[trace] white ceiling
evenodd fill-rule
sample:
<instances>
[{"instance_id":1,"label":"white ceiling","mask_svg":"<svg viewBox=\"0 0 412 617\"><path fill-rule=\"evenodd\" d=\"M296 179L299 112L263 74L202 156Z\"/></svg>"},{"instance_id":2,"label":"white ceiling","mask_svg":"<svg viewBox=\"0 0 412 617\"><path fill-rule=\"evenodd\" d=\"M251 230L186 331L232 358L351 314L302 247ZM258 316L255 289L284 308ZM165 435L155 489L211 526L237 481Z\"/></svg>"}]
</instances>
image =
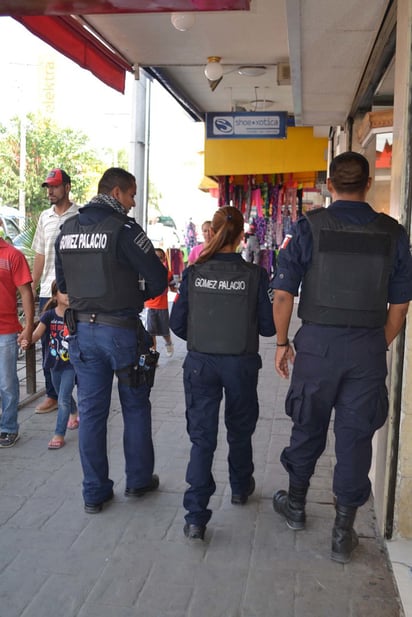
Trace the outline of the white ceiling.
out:
<instances>
[{"instance_id":1,"label":"white ceiling","mask_svg":"<svg viewBox=\"0 0 412 617\"><path fill-rule=\"evenodd\" d=\"M388 4L387 0L340 0L301 0L300 5L301 10L302 80L302 115L304 124L311 125L325 124L325 118L331 126L342 124L345 120L357 89Z\"/></svg>"},{"instance_id":2,"label":"white ceiling","mask_svg":"<svg viewBox=\"0 0 412 617\"><path fill-rule=\"evenodd\" d=\"M249 111L259 110L286 111L295 115L297 125L335 126L345 122L389 2L385 0L251 0L251 11L197 12L194 26L186 32L177 31L171 24L170 13L99 15L84 16L88 23L125 57L137 67L157 67L200 112L229 111L242 107ZM213 93L203 72L208 56L221 56L224 72L223 79ZM284 62L291 63L292 85L277 85L277 65ZM268 67L264 75L252 78L238 75L237 68L243 65L262 65Z\"/></svg>"}]
</instances>

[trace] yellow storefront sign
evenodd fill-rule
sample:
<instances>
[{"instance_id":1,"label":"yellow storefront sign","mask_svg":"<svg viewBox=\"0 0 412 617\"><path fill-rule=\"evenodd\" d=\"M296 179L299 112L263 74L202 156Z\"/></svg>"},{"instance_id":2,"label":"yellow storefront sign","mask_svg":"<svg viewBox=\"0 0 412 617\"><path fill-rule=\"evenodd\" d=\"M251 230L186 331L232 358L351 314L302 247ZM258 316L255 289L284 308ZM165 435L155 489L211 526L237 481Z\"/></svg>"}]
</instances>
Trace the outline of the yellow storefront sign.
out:
<instances>
[{"instance_id":1,"label":"yellow storefront sign","mask_svg":"<svg viewBox=\"0 0 412 617\"><path fill-rule=\"evenodd\" d=\"M212 140L205 139L205 176L219 176L249 174L271 174L316 171L325 171L327 167L327 152L328 138L313 137L313 127L287 127L287 139L262 139Z\"/></svg>"}]
</instances>

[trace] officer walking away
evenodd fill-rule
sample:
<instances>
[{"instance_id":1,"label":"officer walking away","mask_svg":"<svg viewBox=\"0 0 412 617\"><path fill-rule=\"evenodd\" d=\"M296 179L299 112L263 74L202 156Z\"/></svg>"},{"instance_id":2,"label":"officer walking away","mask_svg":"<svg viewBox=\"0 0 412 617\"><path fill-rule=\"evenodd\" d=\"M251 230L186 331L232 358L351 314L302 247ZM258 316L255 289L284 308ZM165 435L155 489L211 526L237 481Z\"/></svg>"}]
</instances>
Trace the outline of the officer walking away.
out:
<instances>
[{"instance_id":1,"label":"officer walking away","mask_svg":"<svg viewBox=\"0 0 412 617\"><path fill-rule=\"evenodd\" d=\"M219 408L224 391L225 397L225 423L227 428L229 479L232 492L231 503L244 505L255 488L252 441L259 411L257 392L258 372L262 365L259 353L259 334L270 337L275 334L271 302L268 294L269 282L267 272L258 266L246 263L236 251L243 237L244 220L240 211L233 207L225 206L216 211L212 221L212 238L195 263L184 271L181 285L171 312L170 325L176 335L187 341L188 352L183 365L183 376L186 407L187 429L192 444L186 476L189 487L184 494L184 507L188 512L185 518L184 535L191 539L204 539L205 530L213 512L208 507L210 497L214 494L216 486L212 473L213 458L217 443Z\"/></svg>"},{"instance_id":2,"label":"officer walking away","mask_svg":"<svg viewBox=\"0 0 412 617\"><path fill-rule=\"evenodd\" d=\"M149 350L151 339L145 332L138 316L146 299L159 295L167 285L167 272L155 253L153 246L140 226L126 214L135 205L136 183L134 175L120 168L109 168L103 175L98 186L98 194L74 217L65 222L56 243L56 275L59 291L68 293L70 308L66 310L65 318L69 331L69 354L77 376L80 423L79 432L79 447L83 473L83 492L85 512L92 514L100 512L104 504L113 498L113 482L109 477L107 450L107 421L110 409L113 375L118 376L118 388L124 424L123 442L126 480L125 496L139 497L158 488L159 478L154 473L154 455L151 430L151 407L149 396L156 362ZM139 289L139 279L145 279L145 290Z\"/></svg>"},{"instance_id":3,"label":"officer walking away","mask_svg":"<svg viewBox=\"0 0 412 617\"><path fill-rule=\"evenodd\" d=\"M285 405L286 413L293 421L290 443L283 451L280 459L289 475L289 491L278 490L273 497L273 508L284 517L289 527L296 530L304 529L306 496L316 463L325 448L332 407L335 409L334 425L336 461L332 488L336 497L336 516L332 534L332 559L341 563L348 563L359 541L353 527L357 509L368 500L372 488L368 476L371 465L373 434L386 422L388 407L386 351L403 326L412 294L412 263L406 231L396 220L384 214L375 212L365 200L371 184L368 160L358 153L345 152L332 160L327 185L333 199L331 206L310 211L298 221L290 236L286 238L279 252L277 272L271 286L275 289L273 311L277 334L275 368L281 377L289 377L288 361L293 364L292 378ZM294 300L302 283L298 312L302 324L294 339L295 353L288 339L288 330Z\"/></svg>"},{"instance_id":4,"label":"officer walking away","mask_svg":"<svg viewBox=\"0 0 412 617\"><path fill-rule=\"evenodd\" d=\"M55 255L54 244L61 226L68 218L78 213L78 206L70 200L71 178L63 169L57 168L50 171L42 185L47 191L47 196L50 206L40 214L32 244L32 248L35 252L33 266L33 279L32 288L34 297L36 297L38 284L40 281L39 302L39 314L43 311L45 304L51 299L51 290L55 277ZM57 400L58 396L53 385L49 368L43 369L45 379L46 397L36 408L35 412L39 414L52 412L58 408ZM41 338L43 361L46 357L48 352L48 341L46 336ZM74 419L78 418L76 413Z\"/></svg>"}]
</instances>

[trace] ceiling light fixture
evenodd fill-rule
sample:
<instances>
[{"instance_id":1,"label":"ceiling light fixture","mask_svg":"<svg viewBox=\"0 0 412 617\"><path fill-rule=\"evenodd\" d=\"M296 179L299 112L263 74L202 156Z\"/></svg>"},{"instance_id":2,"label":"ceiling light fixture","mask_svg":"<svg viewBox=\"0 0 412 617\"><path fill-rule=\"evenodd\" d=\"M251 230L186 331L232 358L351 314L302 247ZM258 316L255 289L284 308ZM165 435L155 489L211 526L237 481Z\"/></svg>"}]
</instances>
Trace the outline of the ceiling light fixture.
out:
<instances>
[{"instance_id":1,"label":"ceiling light fixture","mask_svg":"<svg viewBox=\"0 0 412 617\"><path fill-rule=\"evenodd\" d=\"M253 77L255 77L263 75L266 73L266 66L261 65L257 66L252 66L246 65L248 66L240 66L237 70L238 74L242 76Z\"/></svg>"},{"instance_id":2,"label":"ceiling light fixture","mask_svg":"<svg viewBox=\"0 0 412 617\"><path fill-rule=\"evenodd\" d=\"M223 75L223 68L220 62L222 57L216 56L209 56L208 59L207 64L204 70L205 75L209 81L216 81L221 79Z\"/></svg>"},{"instance_id":3,"label":"ceiling light fixture","mask_svg":"<svg viewBox=\"0 0 412 617\"><path fill-rule=\"evenodd\" d=\"M271 99L256 99L249 102L249 107L254 107L254 111L262 111L270 108L274 105L275 101Z\"/></svg>"},{"instance_id":4,"label":"ceiling light fixture","mask_svg":"<svg viewBox=\"0 0 412 617\"><path fill-rule=\"evenodd\" d=\"M195 21L195 16L194 12L175 12L171 14L171 22L174 28L180 31L186 31L190 29L194 25Z\"/></svg>"}]
</instances>

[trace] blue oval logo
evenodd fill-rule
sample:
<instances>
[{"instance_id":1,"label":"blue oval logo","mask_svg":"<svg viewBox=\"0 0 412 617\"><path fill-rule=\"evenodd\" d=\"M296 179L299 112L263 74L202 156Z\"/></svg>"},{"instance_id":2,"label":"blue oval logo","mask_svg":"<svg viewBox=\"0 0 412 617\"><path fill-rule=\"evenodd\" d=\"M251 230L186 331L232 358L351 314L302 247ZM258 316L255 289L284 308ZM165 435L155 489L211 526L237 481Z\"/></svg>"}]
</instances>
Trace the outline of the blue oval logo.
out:
<instances>
[{"instance_id":1,"label":"blue oval logo","mask_svg":"<svg viewBox=\"0 0 412 617\"><path fill-rule=\"evenodd\" d=\"M233 129L232 123L224 119L217 119L215 122L215 126L217 130L224 133L231 132Z\"/></svg>"}]
</instances>

